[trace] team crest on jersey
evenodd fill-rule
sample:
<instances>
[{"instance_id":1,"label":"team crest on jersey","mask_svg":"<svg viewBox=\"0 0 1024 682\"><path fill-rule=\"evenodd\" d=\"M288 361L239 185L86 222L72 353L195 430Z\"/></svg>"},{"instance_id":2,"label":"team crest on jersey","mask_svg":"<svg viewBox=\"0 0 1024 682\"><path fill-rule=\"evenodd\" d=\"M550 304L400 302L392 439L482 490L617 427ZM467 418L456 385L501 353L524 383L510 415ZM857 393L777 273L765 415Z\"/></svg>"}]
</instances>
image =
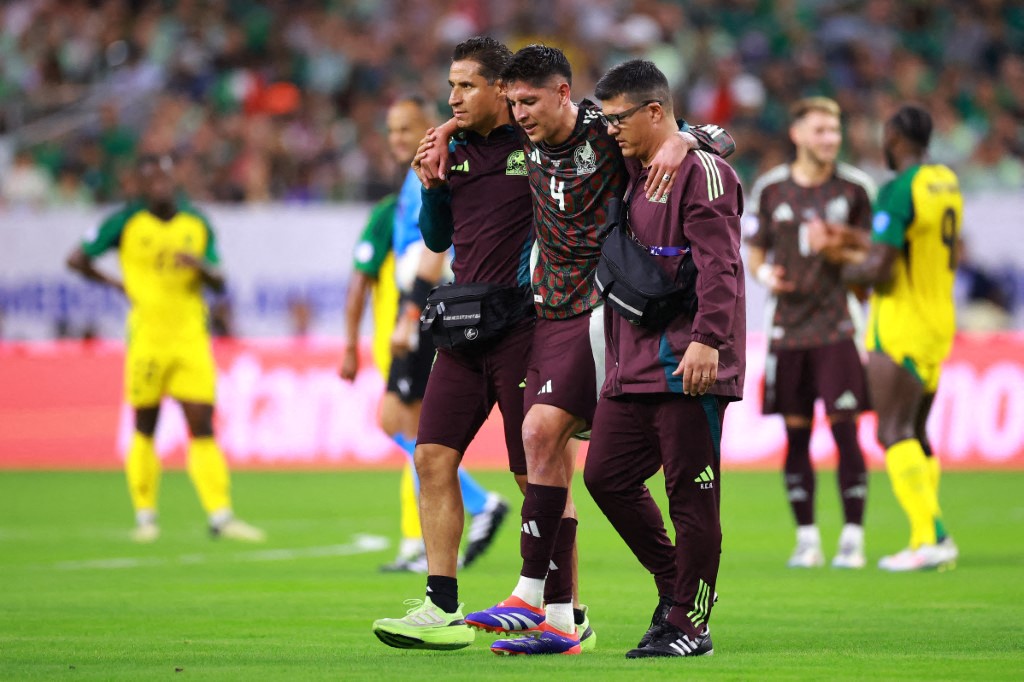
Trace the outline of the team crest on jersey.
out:
<instances>
[{"instance_id":1,"label":"team crest on jersey","mask_svg":"<svg viewBox=\"0 0 1024 682\"><path fill-rule=\"evenodd\" d=\"M829 201L826 206L825 211L825 222L847 224L849 220L850 206L846 196L839 196Z\"/></svg>"},{"instance_id":2,"label":"team crest on jersey","mask_svg":"<svg viewBox=\"0 0 1024 682\"><path fill-rule=\"evenodd\" d=\"M526 176L527 171L524 151L520 149L510 153L507 159L505 175Z\"/></svg>"},{"instance_id":3,"label":"team crest on jersey","mask_svg":"<svg viewBox=\"0 0 1024 682\"><path fill-rule=\"evenodd\" d=\"M772 214L773 221L778 222L788 222L794 220L795 216L793 209L788 203L783 203L776 207Z\"/></svg>"},{"instance_id":4,"label":"team crest on jersey","mask_svg":"<svg viewBox=\"0 0 1024 682\"><path fill-rule=\"evenodd\" d=\"M583 146L577 147L574 151L574 158L577 175L588 175L594 172L597 168L596 155L588 140Z\"/></svg>"}]
</instances>

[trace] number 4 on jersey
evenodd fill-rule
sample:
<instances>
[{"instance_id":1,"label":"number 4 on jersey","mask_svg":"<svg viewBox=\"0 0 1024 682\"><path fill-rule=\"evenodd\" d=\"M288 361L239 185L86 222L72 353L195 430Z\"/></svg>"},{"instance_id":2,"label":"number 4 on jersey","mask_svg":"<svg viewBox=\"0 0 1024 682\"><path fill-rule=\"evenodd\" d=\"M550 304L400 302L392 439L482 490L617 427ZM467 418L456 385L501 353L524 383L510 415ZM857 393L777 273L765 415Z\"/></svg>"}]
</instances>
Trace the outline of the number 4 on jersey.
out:
<instances>
[{"instance_id":1,"label":"number 4 on jersey","mask_svg":"<svg viewBox=\"0 0 1024 682\"><path fill-rule=\"evenodd\" d=\"M555 177L551 177L550 182L550 191L552 198L558 203L560 211L565 211L565 206L564 181L558 181Z\"/></svg>"}]
</instances>

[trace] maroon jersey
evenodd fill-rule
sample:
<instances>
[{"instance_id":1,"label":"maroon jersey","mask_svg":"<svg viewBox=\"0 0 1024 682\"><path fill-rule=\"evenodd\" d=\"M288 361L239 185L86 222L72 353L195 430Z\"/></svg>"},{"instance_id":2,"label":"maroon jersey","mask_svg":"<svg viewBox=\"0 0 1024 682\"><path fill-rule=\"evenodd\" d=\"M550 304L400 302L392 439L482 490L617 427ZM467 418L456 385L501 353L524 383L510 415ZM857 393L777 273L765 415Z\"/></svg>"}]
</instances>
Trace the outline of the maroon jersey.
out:
<instances>
[{"instance_id":1,"label":"maroon jersey","mask_svg":"<svg viewBox=\"0 0 1024 682\"><path fill-rule=\"evenodd\" d=\"M456 283L489 283L525 286L529 284L529 258L533 240L531 195L521 138L513 126L507 125L495 129L486 138L472 131L461 131L450 142L450 164L447 193L450 206L454 260L452 265ZM424 206L433 206L436 199L426 192Z\"/></svg>"},{"instance_id":2,"label":"maroon jersey","mask_svg":"<svg viewBox=\"0 0 1024 682\"><path fill-rule=\"evenodd\" d=\"M693 318L684 313L673 319L663 331L632 325L608 306L605 311L607 372L602 397L633 393L682 393L682 376L672 376L691 340L719 349L718 378L708 393L732 399L742 398L745 369L746 328L745 311L745 282L740 252L741 233L740 218L743 208L742 192L735 172L723 159L703 151L693 151L684 158L666 200L652 203L642 190L649 170L645 168L632 184L627 200L629 226L638 240L648 246L689 246L698 272L696 286L698 308ZM676 278L683 256L658 256L653 259L671 277Z\"/></svg>"},{"instance_id":3,"label":"maroon jersey","mask_svg":"<svg viewBox=\"0 0 1024 682\"><path fill-rule=\"evenodd\" d=\"M795 291L776 296L771 317L769 336L771 350L812 348L829 344L853 337L855 329L849 313L847 289L841 281L841 268L810 251L807 241L805 219L812 213L829 222L844 224L870 231L872 215L871 198L875 186L866 174L847 164L838 164L834 176L817 187L802 187L792 180L791 165L785 164L768 171L755 184L752 194L752 204L757 207L758 229L748 240L750 244L770 252L769 262L785 267L786 279L795 282Z\"/></svg>"},{"instance_id":4,"label":"maroon jersey","mask_svg":"<svg viewBox=\"0 0 1024 682\"><path fill-rule=\"evenodd\" d=\"M628 172L618 144L608 133L594 103L584 99L579 106L576 126L567 140L559 146L532 143L524 136L530 187L534 197L533 212L539 256L532 278L538 315L548 319L563 319L579 315L593 308L600 299L591 279L600 255L599 229L605 221L609 200L623 197L628 179Z\"/></svg>"}]
</instances>

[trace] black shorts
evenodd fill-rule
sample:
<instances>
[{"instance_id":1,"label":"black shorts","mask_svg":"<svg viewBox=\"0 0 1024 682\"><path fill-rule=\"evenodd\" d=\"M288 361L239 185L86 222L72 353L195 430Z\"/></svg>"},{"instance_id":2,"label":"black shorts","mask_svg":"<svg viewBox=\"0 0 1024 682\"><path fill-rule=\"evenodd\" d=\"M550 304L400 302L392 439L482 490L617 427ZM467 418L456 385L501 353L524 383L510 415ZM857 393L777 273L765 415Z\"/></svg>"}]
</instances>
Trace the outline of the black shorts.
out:
<instances>
[{"instance_id":1,"label":"black shorts","mask_svg":"<svg viewBox=\"0 0 1024 682\"><path fill-rule=\"evenodd\" d=\"M429 377L435 356L435 348L431 331L420 331L417 349L402 357L396 357L392 359L387 386L387 392L397 394L404 404L411 404L422 400L425 394Z\"/></svg>"},{"instance_id":2,"label":"black shorts","mask_svg":"<svg viewBox=\"0 0 1024 682\"><path fill-rule=\"evenodd\" d=\"M860 356L852 339L828 345L805 349L771 351L766 361L763 414L778 414L813 418L815 400L820 397L824 402L827 415L856 414L870 409L865 372Z\"/></svg>"}]
</instances>

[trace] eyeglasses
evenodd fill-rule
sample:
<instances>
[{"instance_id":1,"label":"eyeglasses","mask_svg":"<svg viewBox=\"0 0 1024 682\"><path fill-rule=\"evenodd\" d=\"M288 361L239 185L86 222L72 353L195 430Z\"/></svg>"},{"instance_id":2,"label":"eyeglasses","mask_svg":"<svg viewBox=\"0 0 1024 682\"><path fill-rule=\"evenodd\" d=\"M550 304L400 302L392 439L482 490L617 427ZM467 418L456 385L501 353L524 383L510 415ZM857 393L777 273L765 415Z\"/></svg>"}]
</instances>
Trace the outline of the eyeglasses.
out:
<instances>
[{"instance_id":1,"label":"eyeglasses","mask_svg":"<svg viewBox=\"0 0 1024 682\"><path fill-rule=\"evenodd\" d=\"M647 100L631 108L616 114L607 114L603 112L598 113L604 124L616 127L620 127L623 120L628 118L643 108L653 103L662 104L661 100L654 99Z\"/></svg>"}]
</instances>

